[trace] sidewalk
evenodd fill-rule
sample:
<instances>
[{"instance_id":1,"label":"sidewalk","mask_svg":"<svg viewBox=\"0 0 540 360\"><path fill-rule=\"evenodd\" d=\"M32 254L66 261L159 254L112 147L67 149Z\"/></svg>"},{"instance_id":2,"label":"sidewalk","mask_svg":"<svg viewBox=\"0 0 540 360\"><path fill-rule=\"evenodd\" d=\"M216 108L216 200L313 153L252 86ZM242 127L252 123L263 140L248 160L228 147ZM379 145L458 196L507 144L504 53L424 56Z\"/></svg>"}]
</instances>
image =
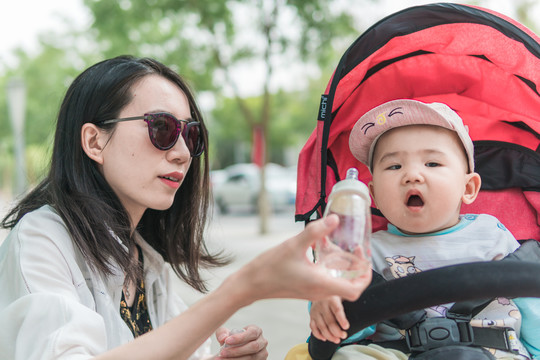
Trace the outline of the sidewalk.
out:
<instances>
[{"instance_id":1,"label":"sidewalk","mask_svg":"<svg viewBox=\"0 0 540 360\"><path fill-rule=\"evenodd\" d=\"M205 277L210 279L210 289L213 289L231 273L263 251L299 233L304 227L303 223L294 223L293 209L289 212L273 215L269 223L270 233L263 236L258 234L259 219L255 216L243 216L239 215L225 216L215 215L208 232L207 244L210 250L223 249L229 254L235 256L233 263L225 267L205 273ZM305 342L309 333L309 318L307 310L307 301L287 299L273 299L259 301L237 312L224 326L231 328L241 328L250 324L255 324L262 328L264 336L268 341L269 360L280 360L284 358L290 348L299 343ZM182 297L189 305L202 296L178 280L177 288ZM216 340L212 337L213 344L212 349L216 353L219 347Z\"/></svg>"}]
</instances>

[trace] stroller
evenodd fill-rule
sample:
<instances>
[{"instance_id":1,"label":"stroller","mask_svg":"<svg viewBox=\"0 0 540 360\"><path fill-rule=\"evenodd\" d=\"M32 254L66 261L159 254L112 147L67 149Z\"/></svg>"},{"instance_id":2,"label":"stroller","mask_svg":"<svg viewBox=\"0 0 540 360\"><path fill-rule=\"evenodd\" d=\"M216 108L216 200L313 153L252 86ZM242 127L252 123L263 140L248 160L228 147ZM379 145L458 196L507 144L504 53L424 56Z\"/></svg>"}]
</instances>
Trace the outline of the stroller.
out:
<instances>
[{"instance_id":1,"label":"stroller","mask_svg":"<svg viewBox=\"0 0 540 360\"><path fill-rule=\"evenodd\" d=\"M330 192L334 184L345 177L347 169L354 167L359 170L359 179L367 184L372 179L369 170L353 157L349 149L349 136L352 128L361 115L380 104L402 98L445 103L459 114L468 128L475 147L476 171L482 176L482 187L475 203L462 206L462 213L488 213L498 218L523 245L508 260L521 260L466 264L426 271L389 282L383 281L375 273L373 283L355 303L343 303L350 323L349 335L375 323L394 318L415 318L415 311L432 306L454 302L460 305L458 313L469 318L485 301L499 296L512 297L540 297L540 178L540 39L528 29L511 19L489 10L471 6L447 3L439 3L412 7L393 14L373 25L352 44L342 57L321 100L316 128L299 155L295 221L309 221L322 216ZM309 355L316 360L330 359L338 346L320 341L312 336L309 342ZM451 355L428 355L434 342L417 346L408 339L408 351L413 359L462 359ZM458 321L459 328L457 340L442 341L440 346L473 345L469 327ZM372 207L373 232L386 228L387 221L378 210ZM436 328L428 328L420 338Z\"/></svg>"}]
</instances>

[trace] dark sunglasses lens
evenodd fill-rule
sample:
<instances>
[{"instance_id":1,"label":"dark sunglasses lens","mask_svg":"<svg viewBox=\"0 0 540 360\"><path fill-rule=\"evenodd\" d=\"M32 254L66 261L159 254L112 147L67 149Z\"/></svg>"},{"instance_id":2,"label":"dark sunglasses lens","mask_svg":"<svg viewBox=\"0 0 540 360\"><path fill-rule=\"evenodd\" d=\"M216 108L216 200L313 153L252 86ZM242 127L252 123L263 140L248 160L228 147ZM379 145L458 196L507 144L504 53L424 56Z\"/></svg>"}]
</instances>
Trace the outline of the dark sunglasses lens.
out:
<instances>
[{"instance_id":1,"label":"dark sunglasses lens","mask_svg":"<svg viewBox=\"0 0 540 360\"><path fill-rule=\"evenodd\" d=\"M180 133L182 133L182 137L187 147L190 152L191 156L199 156L203 152L204 148L200 130L200 124L196 122L187 123L183 121L181 122L177 121L174 117L168 114L153 114L149 116L149 129L151 141L158 149L167 150L173 147L177 141Z\"/></svg>"},{"instance_id":2,"label":"dark sunglasses lens","mask_svg":"<svg viewBox=\"0 0 540 360\"><path fill-rule=\"evenodd\" d=\"M165 150L171 148L175 143L178 137L179 131L175 119L167 115L163 114L158 114L160 115L153 116L152 119L150 131L151 131L151 139L155 146L160 149Z\"/></svg>"},{"instance_id":3,"label":"dark sunglasses lens","mask_svg":"<svg viewBox=\"0 0 540 360\"><path fill-rule=\"evenodd\" d=\"M189 123L184 130L184 141L192 156L199 156L202 152L202 140L201 136L199 123Z\"/></svg>"}]
</instances>

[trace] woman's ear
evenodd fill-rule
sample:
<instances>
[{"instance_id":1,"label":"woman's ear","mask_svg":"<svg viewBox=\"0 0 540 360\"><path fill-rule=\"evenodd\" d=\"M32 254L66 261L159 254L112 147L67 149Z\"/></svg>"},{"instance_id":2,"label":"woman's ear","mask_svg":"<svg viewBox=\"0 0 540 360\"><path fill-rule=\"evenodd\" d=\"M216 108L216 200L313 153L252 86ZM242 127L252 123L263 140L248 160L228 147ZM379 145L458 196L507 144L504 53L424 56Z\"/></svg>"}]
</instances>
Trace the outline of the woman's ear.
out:
<instances>
[{"instance_id":1,"label":"woman's ear","mask_svg":"<svg viewBox=\"0 0 540 360\"><path fill-rule=\"evenodd\" d=\"M462 202L465 204L471 204L476 198L479 192L481 185L481 176L477 173L472 173L466 175L465 191L462 198Z\"/></svg>"},{"instance_id":2,"label":"woman's ear","mask_svg":"<svg viewBox=\"0 0 540 360\"><path fill-rule=\"evenodd\" d=\"M105 144L106 144L106 133L99 128L94 124L90 123L86 123L82 125L81 134L81 145L84 151L90 159L94 160L98 164L103 165L103 156L102 152Z\"/></svg>"}]
</instances>

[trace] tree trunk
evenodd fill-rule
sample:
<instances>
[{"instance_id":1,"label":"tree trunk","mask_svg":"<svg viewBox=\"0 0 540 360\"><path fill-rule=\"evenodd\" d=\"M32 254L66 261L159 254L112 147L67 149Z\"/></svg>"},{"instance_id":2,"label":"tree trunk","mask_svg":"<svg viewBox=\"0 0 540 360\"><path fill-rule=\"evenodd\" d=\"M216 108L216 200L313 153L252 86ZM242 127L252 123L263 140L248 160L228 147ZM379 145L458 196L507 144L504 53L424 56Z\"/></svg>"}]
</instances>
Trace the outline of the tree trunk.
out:
<instances>
[{"instance_id":1,"label":"tree trunk","mask_svg":"<svg viewBox=\"0 0 540 360\"><path fill-rule=\"evenodd\" d=\"M270 109L270 102L271 98L270 89L270 83L273 73L273 66L271 60L272 48L274 41L272 34L272 30L276 27L276 23L278 16L278 3L274 2L272 11L265 17L263 33L266 39L266 48L264 58L266 66L266 73L264 85L262 109L261 107L260 125L262 130L263 148L263 165L261 168L261 189L259 198L260 234L264 234L268 233L268 224L271 213L270 203L267 192L265 171L266 172L268 141L268 130L271 116Z\"/></svg>"},{"instance_id":2,"label":"tree trunk","mask_svg":"<svg viewBox=\"0 0 540 360\"><path fill-rule=\"evenodd\" d=\"M269 219L271 211L270 204L267 191L266 190L266 170L265 166L260 167L261 183L260 181L261 187L259 195L259 205L258 203L259 211L259 220L260 218L259 227L259 234L267 234L269 229L268 228Z\"/></svg>"}]
</instances>

